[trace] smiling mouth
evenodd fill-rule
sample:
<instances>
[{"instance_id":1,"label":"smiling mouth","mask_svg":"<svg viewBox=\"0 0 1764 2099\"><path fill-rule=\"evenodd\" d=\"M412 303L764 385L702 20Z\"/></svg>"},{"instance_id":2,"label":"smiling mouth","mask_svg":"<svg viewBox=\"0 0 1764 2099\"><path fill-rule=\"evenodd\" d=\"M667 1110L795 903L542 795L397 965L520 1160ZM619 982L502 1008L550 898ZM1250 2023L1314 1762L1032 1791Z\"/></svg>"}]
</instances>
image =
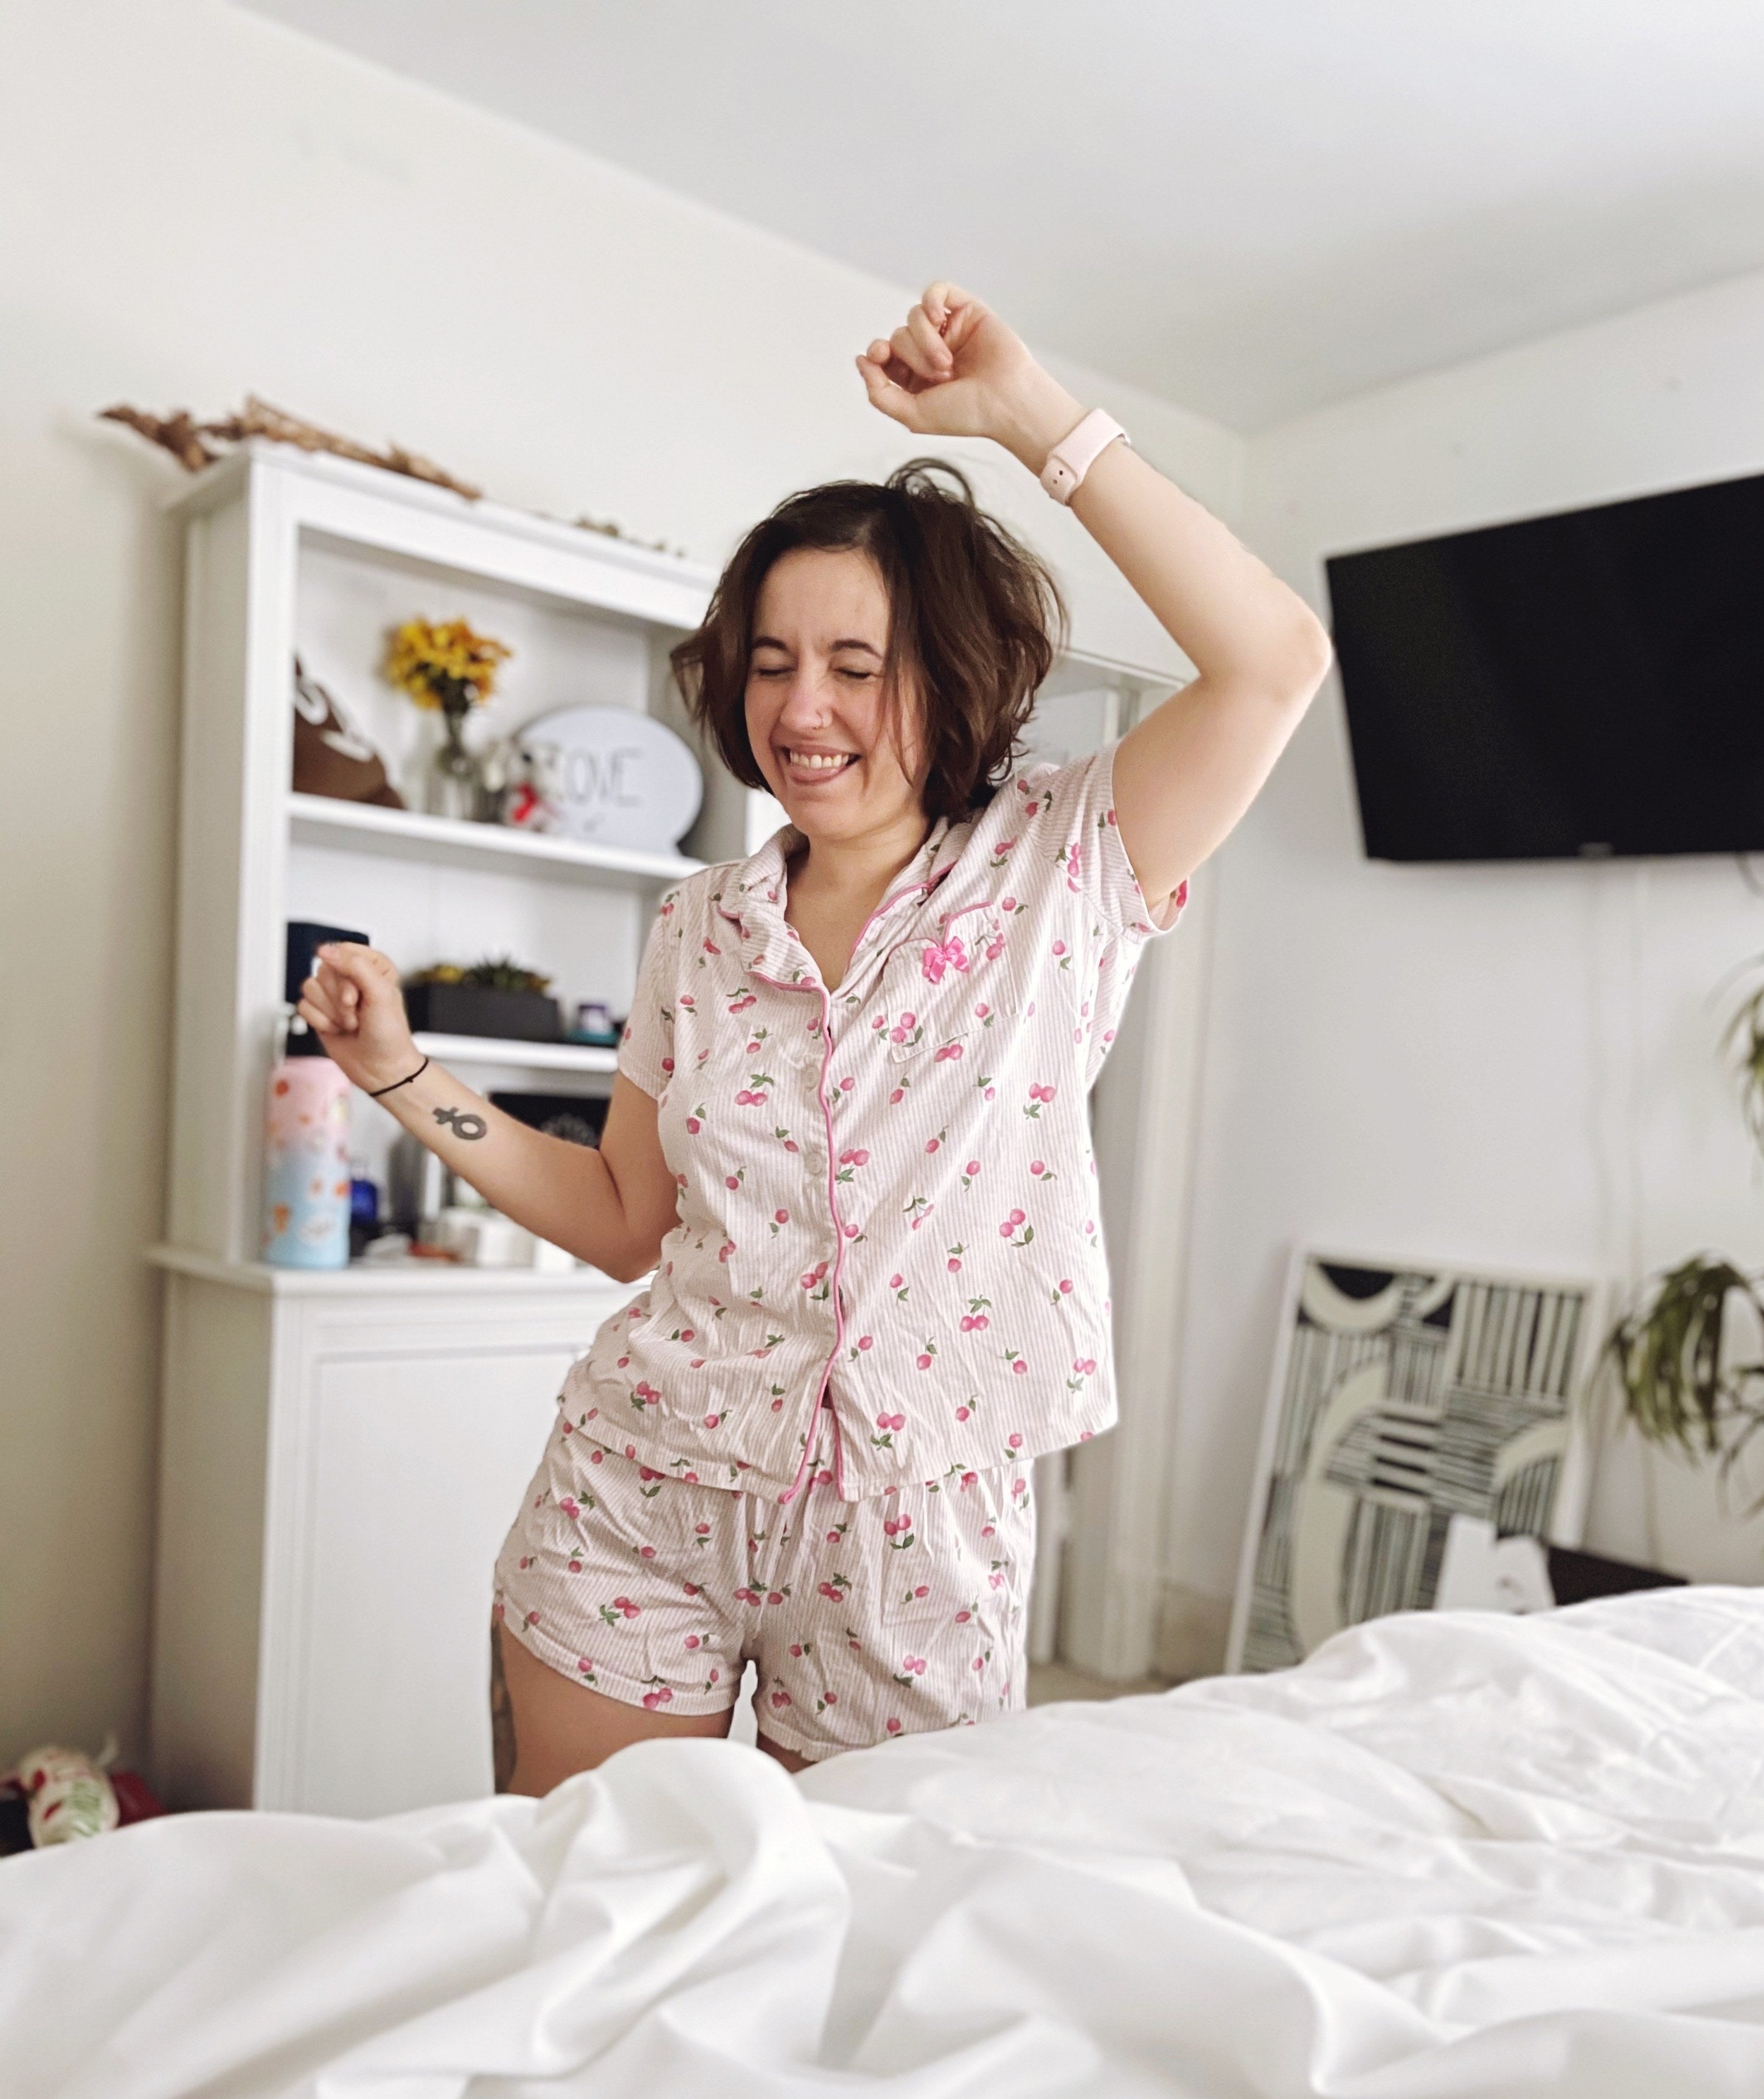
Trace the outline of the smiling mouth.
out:
<instances>
[{"instance_id":1,"label":"smiling mouth","mask_svg":"<svg viewBox=\"0 0 1764 2099\"><path fill-rule=\"evenodd\" d=\"M852 752L816 752L784 748L782 755L787 764L794 768L825 777L833 777L856 762L858 754Z\"/></svg>"}]
</instances>

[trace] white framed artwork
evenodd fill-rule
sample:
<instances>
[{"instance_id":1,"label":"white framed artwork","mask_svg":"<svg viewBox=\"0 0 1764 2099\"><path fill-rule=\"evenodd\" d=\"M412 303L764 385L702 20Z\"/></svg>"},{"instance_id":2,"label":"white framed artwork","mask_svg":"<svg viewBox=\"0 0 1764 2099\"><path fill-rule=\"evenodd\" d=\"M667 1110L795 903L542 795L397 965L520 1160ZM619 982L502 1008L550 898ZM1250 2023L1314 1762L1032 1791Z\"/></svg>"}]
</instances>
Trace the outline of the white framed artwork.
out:
<instances>
[{"instance_id":1,"label":"white framed artwork","mask_svg":"<svg viewBox=\"0 0 1764 2099\"><path fill-rule=\"evenodd\" d=\"M1577 1401L1596 1347L1600 1288L1590 1280L1516 1274L1458 1264L1297 1250L1290 1268L1239 1570L1226 1669L1261 1672L1296 1664L1337 1630L1376 1615L1433 1606L1454 1516L1493 1525L1496 1534L1577 1544L1590 1480L1590 1453Z\"/></svg>"}]
</instances>

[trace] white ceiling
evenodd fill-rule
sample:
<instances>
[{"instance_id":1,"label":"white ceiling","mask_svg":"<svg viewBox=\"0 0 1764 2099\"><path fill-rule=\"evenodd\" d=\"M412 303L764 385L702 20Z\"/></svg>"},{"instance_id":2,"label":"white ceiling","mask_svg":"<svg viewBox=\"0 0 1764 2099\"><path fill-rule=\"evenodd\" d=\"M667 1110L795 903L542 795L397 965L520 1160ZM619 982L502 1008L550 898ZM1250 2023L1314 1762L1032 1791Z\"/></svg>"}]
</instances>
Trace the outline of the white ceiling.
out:
<instances>
[{"instance_id":1,"label":"white ceiling","mask_svg":"<svg viewBox=\"0 0 1764 2099\"><path fill-rule=\"evenodd\" d=\"M1346 394L1764 265L1764 7L1757 0L950 0L891 7L860 0L243 0L257 11L621 164L676 191L901 284L948 274L979 290L1035 341L1247 430Z\"/></svg>"}]
</instances>

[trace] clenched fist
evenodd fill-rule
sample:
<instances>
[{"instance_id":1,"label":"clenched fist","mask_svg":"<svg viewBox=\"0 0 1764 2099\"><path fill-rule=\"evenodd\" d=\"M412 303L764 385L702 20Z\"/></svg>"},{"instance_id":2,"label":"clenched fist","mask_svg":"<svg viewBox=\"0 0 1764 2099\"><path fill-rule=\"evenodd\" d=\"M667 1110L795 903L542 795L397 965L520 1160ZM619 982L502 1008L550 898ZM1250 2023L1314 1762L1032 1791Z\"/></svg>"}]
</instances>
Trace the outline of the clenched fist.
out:
<instances>
[{"instance_id":1,"label":"clenched fist","mask_svg":"<svg viewBox=\"0 0 1764 2099\"><path fill-rule=\"evenodd\" d=\"M875 339L856 362L872 405L909 430L922 435L992 438L1014 453L1031 471L1039 474L1047 452L1083 416L1082 405L1045 371L1015 332L976 297L950 282L932 284L891 337Z\"/></svg>"},{"instance_id":2,"label":"clenched fist","mask_svg":"<svg viewBox=\"0 0 1764 2099\"><path fill-rule=\"evenodd\" d=\"M423 1061L408 1025L399 977L395 966L385 954L359 943L340 942L324 944L317 950L315 972L305 980L297 1011L319 1035L332 1058L356 1085L370 1093L386 1088L413 1073Z\"/></svg>"}]
</instances>

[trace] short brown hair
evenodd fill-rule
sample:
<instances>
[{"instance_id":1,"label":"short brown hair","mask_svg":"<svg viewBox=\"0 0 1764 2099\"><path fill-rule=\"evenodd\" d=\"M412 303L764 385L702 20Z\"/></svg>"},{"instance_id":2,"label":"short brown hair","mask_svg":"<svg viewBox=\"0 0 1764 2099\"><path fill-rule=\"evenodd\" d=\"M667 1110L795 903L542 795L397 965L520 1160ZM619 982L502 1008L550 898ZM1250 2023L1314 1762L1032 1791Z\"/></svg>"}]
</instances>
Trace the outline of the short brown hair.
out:
<instances>
[{"instance_id":1,"label":"short brown hair","mask_svg":"<svg viewBox=\"0 0 1764 2099\"><path fill-rule=\"evenodd\" d=\"M886 673L891 705L910 684L922 693L925 715L921 801L928 816L957 818L985 804L1007 774L1018 738L1065 633L1065 605L1045 564L976 504L967 477L946 462L920 458L900 467L884 483L837 481L794 494L747 535L724 570L702 626L671 653L675 677L695 719L707 730L734 776L751 788L767 786L747 737L745 703L753 626L763 579L781 557L798 548L864 552L879 571L891 608Z\"/></svg>"}]
</instances>

